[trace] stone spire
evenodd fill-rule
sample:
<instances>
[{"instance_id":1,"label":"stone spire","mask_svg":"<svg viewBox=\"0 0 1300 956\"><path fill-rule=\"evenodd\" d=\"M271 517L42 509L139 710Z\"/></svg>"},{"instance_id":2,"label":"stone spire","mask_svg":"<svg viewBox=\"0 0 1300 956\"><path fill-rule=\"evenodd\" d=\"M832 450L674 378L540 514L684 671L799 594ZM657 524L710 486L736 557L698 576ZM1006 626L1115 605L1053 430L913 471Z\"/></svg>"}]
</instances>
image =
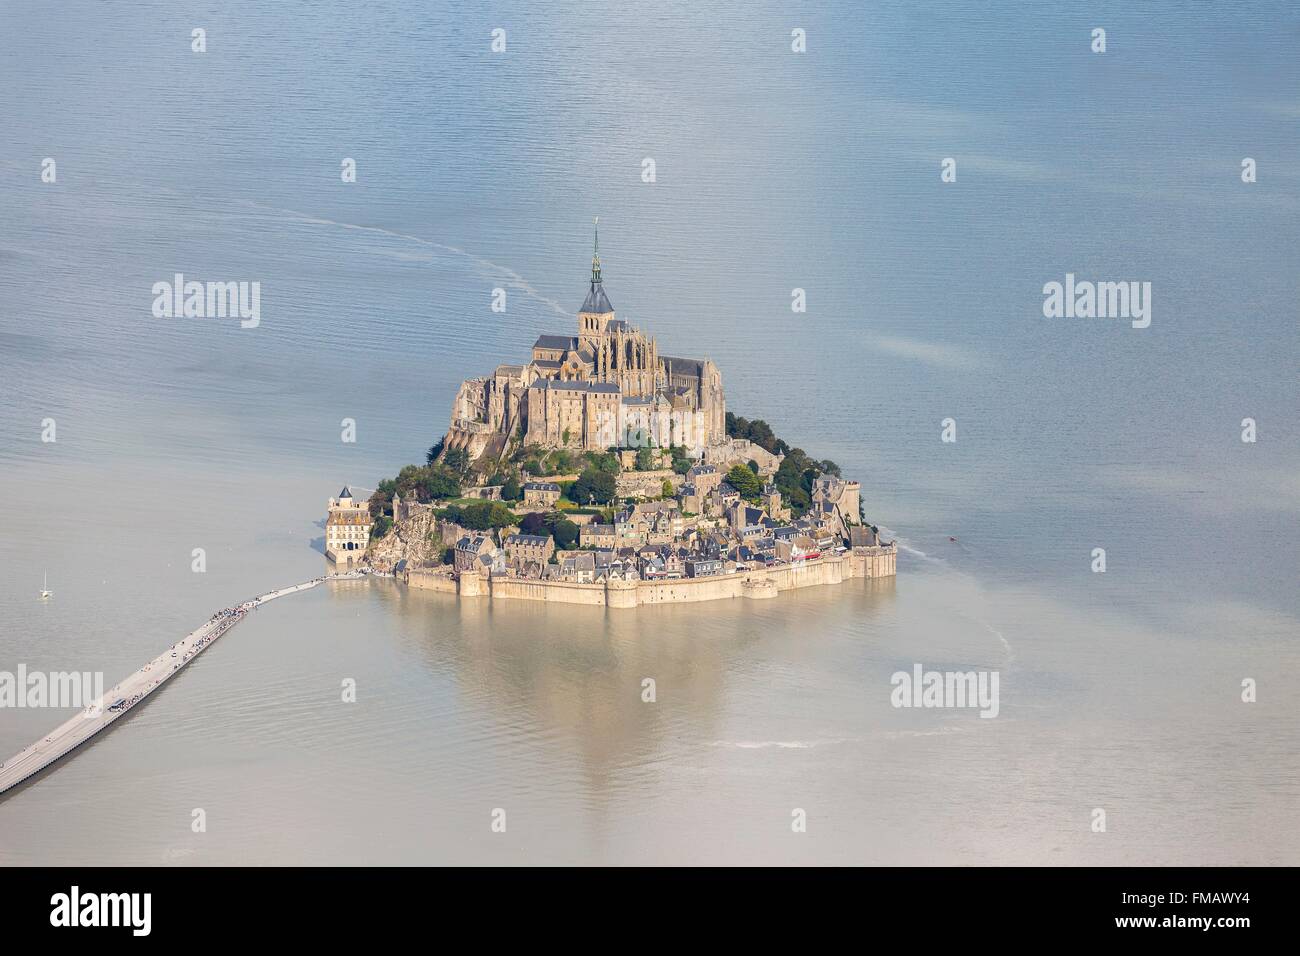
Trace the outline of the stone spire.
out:
<instances>
[{"instance_id":1,"label":"stone spire","mask_svg":"<svg viewBox=\"0 0 1300 956\"><path fill-rule=\"evenodd\" d=\"M603 288L598 245L598 216L596 224L595 242L592 263L592 274L589 294L579 312L596 315L612 314L614 310Z\"/></svg>"}]
</instances>

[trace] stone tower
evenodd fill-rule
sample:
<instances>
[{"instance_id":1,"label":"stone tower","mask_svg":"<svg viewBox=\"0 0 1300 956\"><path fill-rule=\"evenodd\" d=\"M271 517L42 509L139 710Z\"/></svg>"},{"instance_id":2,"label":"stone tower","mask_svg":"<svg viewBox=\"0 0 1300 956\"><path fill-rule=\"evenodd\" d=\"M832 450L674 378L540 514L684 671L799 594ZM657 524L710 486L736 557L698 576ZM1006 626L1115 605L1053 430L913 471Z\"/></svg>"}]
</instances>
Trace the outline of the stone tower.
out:
<instances>
[{"instance_id":1,"label":"stone tower","mask_svg":"<svg viewBox=\"0 0 1300 956\"><path fill-rule=\"evenodd\" d=\"M599 341L605 334L610 323L615 321L614 310L603 288L598 246L598 217L597 223L592 264L592 274L589 292L578 314L580 345L590 347L594 352Z\"/></svg>"},{"instance_id":2,"label":"stone tower","mask_svg":"<svg viewBox=\"0 0 1300 956\"><path fill-rule=\"evenodd\" d=\"M623 395L642 397L654 396L657 386L659 363L656 342L625 322L617 319L603 287L598 247L598 222L597 218L590 290L579 312L579 347L590 351L593 361L593 377L596 381L617 384Z\"/></svg>"}]
</instances>

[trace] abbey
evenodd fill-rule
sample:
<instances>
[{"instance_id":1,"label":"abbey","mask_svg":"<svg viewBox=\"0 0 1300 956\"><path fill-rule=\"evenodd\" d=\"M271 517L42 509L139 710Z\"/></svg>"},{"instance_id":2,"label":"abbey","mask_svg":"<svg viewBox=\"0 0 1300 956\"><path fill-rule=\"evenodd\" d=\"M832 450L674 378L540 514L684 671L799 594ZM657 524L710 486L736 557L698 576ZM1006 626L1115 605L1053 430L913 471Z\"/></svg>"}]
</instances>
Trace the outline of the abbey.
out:
<instances>
[{"instance_id":1,"label":"abbey","mask_svg":"<svg viewBox=\"0 0 1300 956\"><path fill-rule=\"evenodd\" d=\"M465 450L471 459L502 454L511 439L550 448L566 447L581 451L604 451L613 447L681 446L697 458L710 446L726 443L725 402L720 372L711 360L661 356L656 340L617 317L603 286L597 236L589 291L578 313L577 335L539 335L527 364L498 366L491 376L464 380L454 401L445 448Z\"/></svg>"}]
</instances>

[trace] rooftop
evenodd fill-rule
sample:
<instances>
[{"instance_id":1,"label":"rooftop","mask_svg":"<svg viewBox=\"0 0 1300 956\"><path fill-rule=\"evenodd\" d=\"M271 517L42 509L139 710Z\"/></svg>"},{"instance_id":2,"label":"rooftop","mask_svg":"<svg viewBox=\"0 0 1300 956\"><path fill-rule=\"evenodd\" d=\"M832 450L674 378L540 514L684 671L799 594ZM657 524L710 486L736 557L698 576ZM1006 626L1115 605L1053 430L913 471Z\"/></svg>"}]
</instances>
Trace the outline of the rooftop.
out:
<instances>
[{"instance_id":1,"label":"rooftop","mask_svg":"<svg viewBox=\"0 0 1300 956\"><path fill-rule=\"evenodd\" d=\"M593 279L587 296L579 312L598 314L611 314L614 310L603 288L603 282Z\"/></svg>"}]
</instances>

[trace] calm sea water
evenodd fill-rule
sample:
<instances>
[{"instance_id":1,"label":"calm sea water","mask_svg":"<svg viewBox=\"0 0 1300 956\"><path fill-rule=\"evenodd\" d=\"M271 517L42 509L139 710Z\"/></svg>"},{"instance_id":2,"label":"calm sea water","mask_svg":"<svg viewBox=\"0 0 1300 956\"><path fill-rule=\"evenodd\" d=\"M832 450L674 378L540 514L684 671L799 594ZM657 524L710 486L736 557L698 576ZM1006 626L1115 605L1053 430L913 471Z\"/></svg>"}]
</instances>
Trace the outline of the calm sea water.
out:
<instances>
[{"instance_id":1,"label":"calm sea water","mask_svg":"<svg viewBox=\"0 0 1300 956\"><path fill-rule=\"evenodd\" d=\"M369 581L316 590L262 608L138 712L70 760L0 801L0 863L1300 863L1297 359L1300 15L1283 3L1219 11L1183 4L956 11L944 4L746 5L743 20L696 3L558 10L500 5L227 4L220 12L74 2L8 9L0 54L0 469L7 504L0 542L0 669L103 670L110 685L225 605L320 573L324 500L344 483L372 487L442 435L458 380L524 357L537 332L569 332L586 287L592 217L601 216L605 283L619 315L654 331L665 354L711 356L722 369L731 411L770 421L779 434L861 479L869 514L905 542L897 578L739 602L610 613L597 609L473 603ZM1042 318L1042 285L1065 277L1153 282L1152 325ZM890 707L890 674L925 667L1000 671L1001 715ZM196 279L261 281L261 324L151 317L152 285L179 272ZM62 711L0 710L0 751L7 757L65 718ZM1108 30L1107 53L1089 52L1092 27ZM1240 182L1242 157L1258 161L1258 183ZM807 289L808 312L791 313L791 289ZM1258 443L1239 441L1244 417L1258 421ZM1107 549L1107 573L1090 572L1092 548ZM1258 680L1258 702L1240 702L1242 679ZM939 161L952 156L958 182L940 183ZM357 183L339 181L342 158L357 160ZM807 30L808 52L790 52L792 28ZM808 833L791 833L791 809L807 811ZM193 28L207 29L207 53L190 52ZM507 312L490 311L492 288L508 290ZM640 702L642 678L656 679L657 703ZM341 419L357 421L357 443L340 442ZM494 27L507 30L507 52L489 52ZM957 420L958 442L939 442L945 417ZM56 159L57 184L40 182L44 158ZM1090 832L1095 807L1107 810L1107 833ZM489 830L496 807L507 810L507 833ZM40 441L44 418L57 421L57 443ZM35 600L46 568L55 599Z\"/></svg>"}]
</instances>

